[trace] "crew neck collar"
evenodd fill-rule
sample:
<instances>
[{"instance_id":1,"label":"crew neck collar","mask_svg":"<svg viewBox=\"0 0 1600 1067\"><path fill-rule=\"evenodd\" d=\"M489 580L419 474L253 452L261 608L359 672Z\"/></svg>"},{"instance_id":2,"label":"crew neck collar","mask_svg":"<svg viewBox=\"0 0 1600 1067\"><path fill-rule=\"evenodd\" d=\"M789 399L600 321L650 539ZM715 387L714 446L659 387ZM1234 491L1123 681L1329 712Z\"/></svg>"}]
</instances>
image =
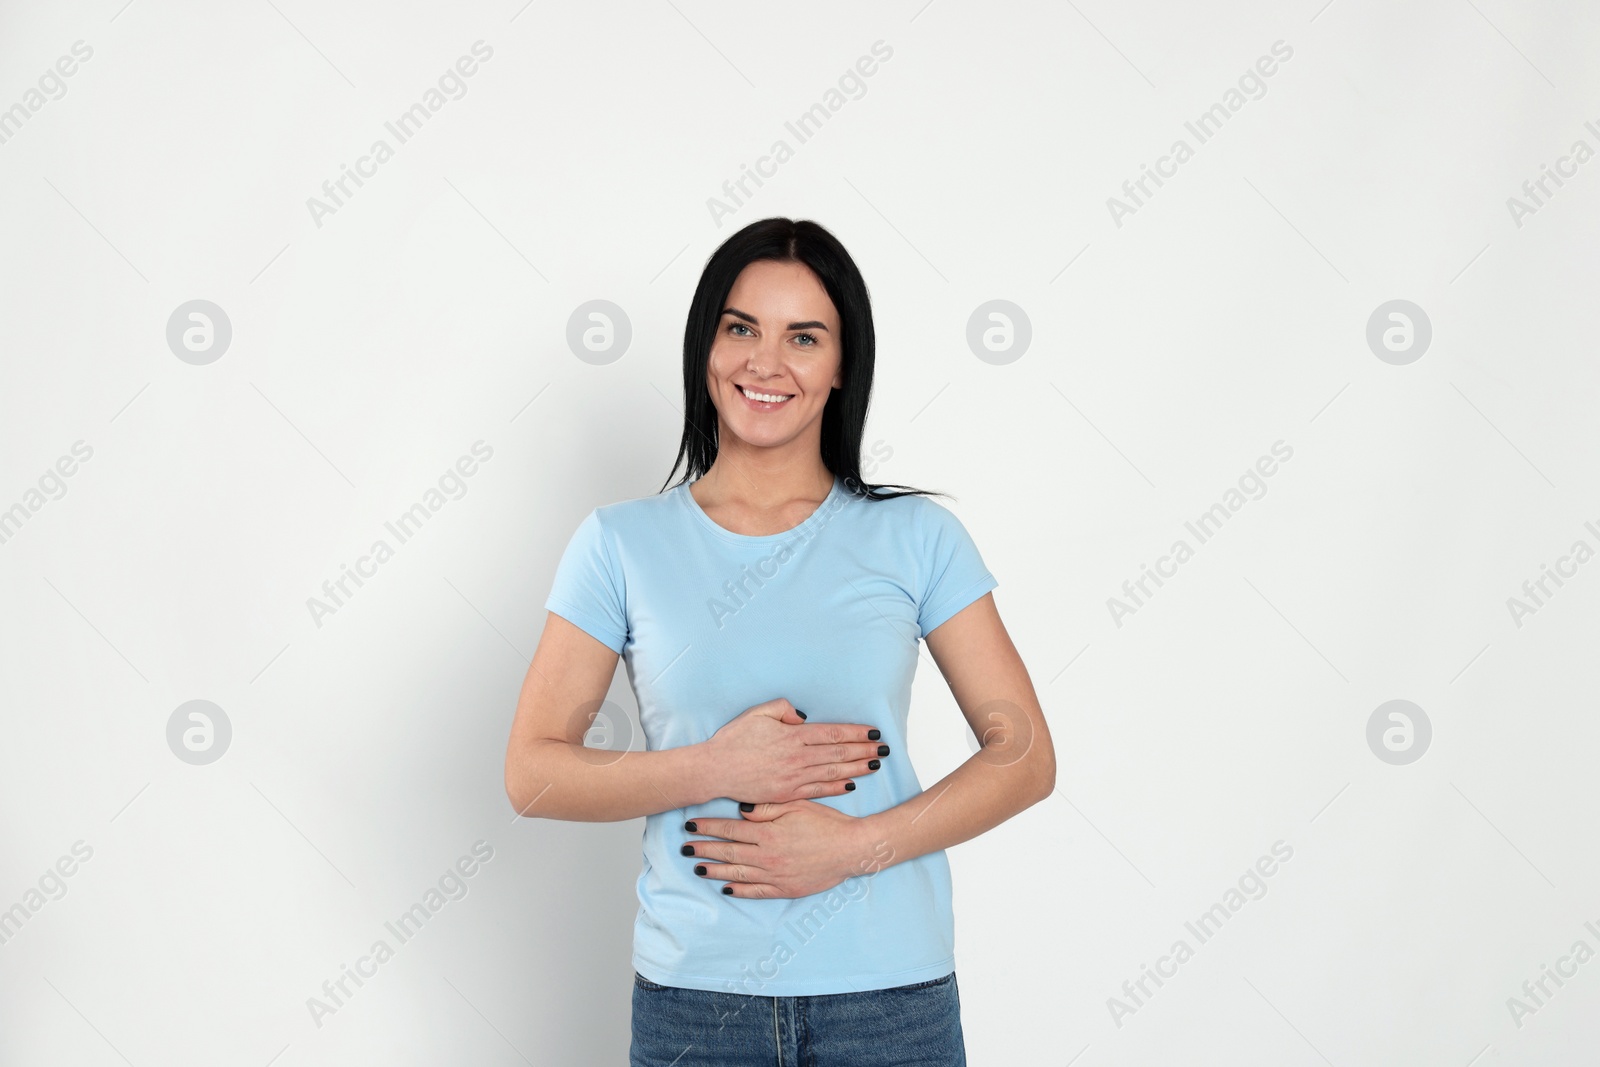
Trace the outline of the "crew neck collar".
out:
<instances>
[{"instance_id":1,"label":"crew neck collar","mask_svg":"<svg viewBox=\"0 0 1600 1067\"><path fill-rule=\"evenodd\" d=\"M746 535L729 530L714 521L697 502L690 491L692 483L686 482L677 487L685 505L701 526L709 532L731 543L753 545L775 544L809 536L813 530L823 525L841 505L844 494L844 481L835 474L829 493L807 518L788 530L766 535Z\"/></svg>"}]
</instances>

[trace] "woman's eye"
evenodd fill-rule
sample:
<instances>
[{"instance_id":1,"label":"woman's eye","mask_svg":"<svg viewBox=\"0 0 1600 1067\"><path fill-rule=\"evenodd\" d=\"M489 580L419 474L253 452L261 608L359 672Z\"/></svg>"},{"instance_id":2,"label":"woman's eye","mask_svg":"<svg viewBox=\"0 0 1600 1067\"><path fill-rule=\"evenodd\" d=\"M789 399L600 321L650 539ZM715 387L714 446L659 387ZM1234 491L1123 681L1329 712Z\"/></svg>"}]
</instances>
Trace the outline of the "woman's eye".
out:
<instances>
[{"instance_id":1,"label":"woman's eye","mask_svg":"<svg viewBox=\"0 0 1600 1067\"><path fill-rule=\"evenodd\" d=\"M814 335L808 334L797 335L797 339L804 338L809 340L810 344L804 346L809 347L813 346L817 343L817 339Z\"/></svg>"},{"instance_id":2,"label":"woman's eye","mask_svg":"<svg viewBox=\"0 0 1600 1067\"><path fill-rule=\"evenodd\" d=\"M739 329L749 329L745 324L736 322L731 324L729 328L730 330Z\"/></svg>"}]
</instances>

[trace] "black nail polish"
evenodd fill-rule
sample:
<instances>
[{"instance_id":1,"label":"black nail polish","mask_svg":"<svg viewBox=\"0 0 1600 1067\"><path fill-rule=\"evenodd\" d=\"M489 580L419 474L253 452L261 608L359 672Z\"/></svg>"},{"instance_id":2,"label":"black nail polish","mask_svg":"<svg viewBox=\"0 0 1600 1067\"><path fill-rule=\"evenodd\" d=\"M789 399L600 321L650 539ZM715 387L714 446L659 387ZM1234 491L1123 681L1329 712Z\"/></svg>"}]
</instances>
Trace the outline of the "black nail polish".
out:
<instances>
[{"instance_id":1,"label":"black nail polish","mask_svg":"<svg viewBox=\"0 0 1600 1067\"><path fill-rule=\"evenodd\" d=\"M707 871L706 865L695 865L694 869L694 873L698 875L705 875Z\"/></svg>"},{"instance_id":2,"label":"black nail polish","mask_svg":"<svg viewBox=\"0 0 1600 1067\"><path fill-rule=\"evenodd\" d=\"M731 885L727 885L722 888L722 892L727 895L733 895L733 890Z\"/></svg>"},{"instance_id":3,"label":"black nail polish","mask_svg":"<svg viewBox=\"0 0 1600 1067\"><path fill-rule=\"evenodd\" d=\"M880 760L876 759L868 760L868 767L872 770L876 770L880 768L881 764Z\"/></svg>"},{"instance_id":4,"label":"black nail polish","mask_svg":"<svg viewBox=\"0 0 1600 1067\"><path fill-rule=\"evenodd\" d=\"M755 805L752 803L741 802L739 805L740 810L744 812L753 812Z\"/></svg>"},{"instance_id":5,"label":"black nail polish","mask_svg":"<svg viewBox=\"0 0 1600 1067\"><path fill-rule=\"evenodd\" d=\"M852 791L857 787L853 781L845 783L845 791Z\"/></svg>"},{"instance_id":6,"label":"black nail polish","mask_svg":"<svg viewBox=\"0 0 1600 1067\"><path fill-rule=\"evenodd\" d=\"M691 820L684 823L684 829L688 832L697 832L697 827L696 822Z\"/></svg>"},{"instance_id":7,"label":"black nail polish","mask_svg":"<svg viewBox=\"0 0 1600 1067\"><path fill-rule=\"evenodd\" d=\"M879 745L877 752L879 756L887 756L890 752L890 747L886 745Z\"/></svg>"},{"instance_id":8,"label":"black nail polish","mask_svg":"<svg viewBox=\"0 0 1600 1067\"><path fill-rule=\"evenodd\" d=\"M879 740L881 736L881 732L877 729L870 729L868 733L868 740Z\"/></svg>"},{"instance_id":9,"label":"black nail polish","mask_svg":"<svg viewBox=\"0 0 1600 1067\"><path fill-rule=\"evenodd\" d=\"M795 709L797 714L803 719L808 719L807 714L797 708Z\"/></svg>"},{"instance_id":10,"label":"black nail polish","mask_svg":"<svg viewBox=\"0 0 1600 1067\"><path fill-rule=\"evenodd\" d=\"M684 844L680 850L680 855L689 856L695 855L694 846L689 844Z\"/></svg>"}]
</instances>

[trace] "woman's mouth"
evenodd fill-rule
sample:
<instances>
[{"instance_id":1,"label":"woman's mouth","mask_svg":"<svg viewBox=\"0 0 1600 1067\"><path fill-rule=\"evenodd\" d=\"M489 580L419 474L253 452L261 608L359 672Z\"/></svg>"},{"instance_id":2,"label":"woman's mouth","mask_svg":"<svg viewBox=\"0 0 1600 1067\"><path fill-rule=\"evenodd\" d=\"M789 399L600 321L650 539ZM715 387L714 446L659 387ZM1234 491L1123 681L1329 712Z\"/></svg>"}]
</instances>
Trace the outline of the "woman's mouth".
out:
<instances>
[{"instance_id":1,"label":"woman's mouth","mask_svg":"<svg viewBox=\"0 0 1600 1067\"><path fill-rule=\"evenodd\" d=\"M758 411L775 411L782 407L793 396L789 394L757 392L749 390L742 386L736 386L748 407Z\"/></svg>"}]
</instances>

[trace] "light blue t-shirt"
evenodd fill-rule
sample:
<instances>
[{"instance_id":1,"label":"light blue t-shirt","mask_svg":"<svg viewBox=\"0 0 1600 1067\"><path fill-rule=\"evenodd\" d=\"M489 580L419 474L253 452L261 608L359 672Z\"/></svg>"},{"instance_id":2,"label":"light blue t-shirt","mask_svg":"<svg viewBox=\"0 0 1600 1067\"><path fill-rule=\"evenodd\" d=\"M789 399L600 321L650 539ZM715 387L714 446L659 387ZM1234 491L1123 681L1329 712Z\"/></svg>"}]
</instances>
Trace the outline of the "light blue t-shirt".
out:
<instances>
[{"instance_id":1,"label":"light blue t-shirt","mask_svg":"<svg viewBox=\"0 0 1600 1067\"><path fill-rule=\"evenodd\" d=\"M581 522L561 558L546 606L624 656L648 750L699 744L750 706L783 696L808 715L808 723L847 722L877 727L891 750L879 770L857 776L855 791L815 801L860 817L891 808L924 790L908 758L907 716L920 639L997 585L959 518L935 499L914 495L867 502L836 478L827 499L800 525L777 535L745 536L720 527L696 503L686 482L658 495L597 507ZM682 826L695 817L741 819L737 798L719 799L646 817L632 960L637 972L657 984L765 996L817 995L879 989L942 977L955 969L951 874L943 849L849 878L831 890L801 898L745 899L720 893L725 881L692 873L697 858L680 855L680 844L697 839Z\"/></svg>"}]
</instances>

